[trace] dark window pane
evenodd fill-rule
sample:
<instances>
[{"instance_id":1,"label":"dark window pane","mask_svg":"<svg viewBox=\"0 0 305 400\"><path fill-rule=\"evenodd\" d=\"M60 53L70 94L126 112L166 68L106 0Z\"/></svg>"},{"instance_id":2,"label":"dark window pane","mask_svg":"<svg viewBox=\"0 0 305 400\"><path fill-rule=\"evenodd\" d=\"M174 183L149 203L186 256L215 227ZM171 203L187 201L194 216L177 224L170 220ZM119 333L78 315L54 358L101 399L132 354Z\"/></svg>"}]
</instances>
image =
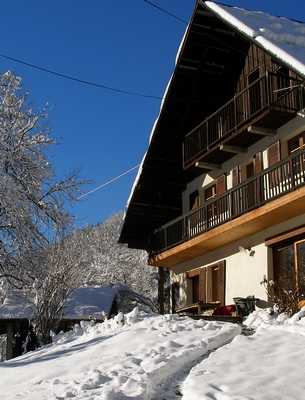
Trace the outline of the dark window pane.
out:
<instances>
[{"instance_id":1,"label":"dark window pane","mask_svg":"<svg viewBox=\"0 0 305 400\"><path fill-rule=\"evenodd\" d=\"M300 290L305 288L305 242L300 242L302 243L297 243L297 247L298 263L298 282Z\"/></svg>"},{"instance_id":2,"label":"dark window pane","mask_svg":"<svg viewBox=\"0 0 305 400\"><path fill-rule=\"evenodd\" d=\"M296 282L295 277L294 254L294 248L293 244L291 244L286 246L282 246L274 249L274 276L276 284L280 287L286 289L291 289L295 287Z\"/></svg>"},{"instance_id":3,"label":"dark window pane","mask_svg":"<svg viewBox=\"0 0 305 400\"><path fill-rule=\"evenodd\" d=\"M191 278L192 282L192 302L194 303L198 303L199 301L199 275L198 275Z\"/></svg>"}]
</instances>

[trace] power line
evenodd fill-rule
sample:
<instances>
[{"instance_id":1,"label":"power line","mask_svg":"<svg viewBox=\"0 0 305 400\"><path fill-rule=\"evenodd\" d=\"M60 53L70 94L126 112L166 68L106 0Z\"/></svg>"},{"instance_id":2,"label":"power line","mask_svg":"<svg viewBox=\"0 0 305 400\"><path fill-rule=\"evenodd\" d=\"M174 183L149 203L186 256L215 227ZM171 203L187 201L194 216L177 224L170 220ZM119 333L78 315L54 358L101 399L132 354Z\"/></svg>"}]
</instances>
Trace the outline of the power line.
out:
<instances>
[{"instance_id":1,"label":"power line","mask_svg":"<svg viewBox=\"0 0 305 400\"><path fill-rule=\"evenodd\" d=\"M136 169L141 165L139 164L137 164L137 165L123 172L119 175L115 177L114 177L98 186L95 188L79 196L78 199L79 200L105 187L113 183L131 172Z\"/></svg>"},{"instance_id":2,"label":"power line","mask_svg":"<svg viewBox=\"0 0 305 400\"><path fill-rule=\"evenodd\" d=\"M0 57L31 68L65 79L77 82L78 83L98 88L114 92L121 94L140 97L149 98L158 100L162 100L162 97L147 94L133 91L126 90L122 89L91 81L86 80L76 77L58 72L45 67L36 65L29 62L0 53Z\"/></svg>"},{"instance_id":3,"label":"power line","mask_svg":"<svg viewBox=\"0 0 305 400\"><path fill-rule=\"evenodd\" d=\"M146 3L152 7L157 9L167 15L182 23L186 25L188 24L188 21L174 14L158 5L148 0L142 0Z\"/></svg>"}]
</instances>

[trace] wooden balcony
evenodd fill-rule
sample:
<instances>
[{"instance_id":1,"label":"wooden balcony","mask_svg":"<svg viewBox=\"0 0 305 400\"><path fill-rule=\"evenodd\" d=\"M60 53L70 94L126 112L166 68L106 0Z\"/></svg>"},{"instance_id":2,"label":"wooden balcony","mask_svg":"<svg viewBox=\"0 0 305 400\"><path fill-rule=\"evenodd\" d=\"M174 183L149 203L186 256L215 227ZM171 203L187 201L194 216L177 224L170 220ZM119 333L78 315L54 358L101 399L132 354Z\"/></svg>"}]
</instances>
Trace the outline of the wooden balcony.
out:
<instances>
[{"instance_id":1,"label":"wooden balcony","mask_svg":"<svg viewBox=\"0 0 305 400\"><path fill-rule=\"evenodd\" d=\"M211 115L189 133L185 138L183 146L183 165L184 169L197 165L216 165L222 163L231 157L241 149L241 151L261 138L265 131L270 133L295 117L296 113L304 108L304 88L299 80L266 71L265 75L259 78ZM247 129L252 125L263 128L255 131Z\"/></svg>"},{"instance_id":2,"label":"wooden balcony","mask_svg":"<svg viewBox=\"0 0 305 400\"><path fill-rule=\"evenodd\" d=\"M224 194L212 199L196 210L180 217L170 222L154 232L152 239L152 249L149 261L151 265L159 266L172 267L181 262L191 259L242 238L299 215L305 212L305 149L295 153L290 157L263 171L254 177L231 189Z\"/></svg>"}]
</instances>

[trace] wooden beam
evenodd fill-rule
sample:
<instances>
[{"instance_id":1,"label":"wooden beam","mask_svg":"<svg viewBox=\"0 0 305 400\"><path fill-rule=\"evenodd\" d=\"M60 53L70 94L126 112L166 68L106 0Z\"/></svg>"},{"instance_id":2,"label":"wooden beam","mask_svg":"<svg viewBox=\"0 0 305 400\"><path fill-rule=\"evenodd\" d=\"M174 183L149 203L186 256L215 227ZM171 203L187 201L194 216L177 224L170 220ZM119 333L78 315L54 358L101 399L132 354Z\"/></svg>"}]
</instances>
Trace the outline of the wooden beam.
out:
<instances>
[{"instance_id":1,"label":"wooden beam","mask_svg":"<svg viewBox=\"0 0 305 400\"><path fill-rule=\"evenodd\" d=\"M190 26L193 28L196 28L200 30L211 32L215 32L233 37L237 35L236 34L234 31L220 28L217 28L200 24L196 23L194 23Z\"/></svg>"},{"instance_id":2,"label":"wooden beam","mask_svg":"<svg viewBox=\"0 0 305 400\"><path fill-rule=\"evenodd\" d=\"M199 65L201 62L201 60L199 59L183 58L182 57L180 61L182 65L183 64L189 64L187 63Z\"/></svg>"},{"instance_id":3,"label":"wooden beam","mask_svg":"<svg viewBox=\"0 0 305 400\"><path fill-rule=\"evenodd\" d=\"M225 152L237 154L240 153L245 153L247 152L247 148L243 148L243 147L227 145L221 144L219 148L220 150Z\"/></svg>"},{"instance_id":4,"label":"wooden beam","mask_svg":"<svg viewBox=\"0 0 305 400\"><path fill-rule=\"evenodd\" d=\"M196 161L195 166L199 168L208 170L219 169L220 167L220 165L218 164L203 162L197 162Z\"/></svg>"},{"instance_id":5,"label":"wooden beam","mask_svg":"<svg viewBox=\"0 0 305 400\"><path fill-rule=\"evenodd\" d=\"M133 205L135 207L148 207L152 208L161 209L177 211L181 211L181 209L182 208L168 205L161 205L149 203L141 202L134 202Z\"/></svg>"},{"instance_id":6,"label":"wooden beam","mask_svg":"<svg viewBox=\"0 0 305 400\"><path fill-rule=\"evenodd\" d=\"M208 10L197 10L196 15L198 15L206 17L210 17L215 18L215 14L214 14Z\"/></svg>"},{"instance_id":7,"label":"wooden beam","mask_svg":"<svg viewBox=\"0 0 305 400\"><path fill-rule=\"evenodd\" d=\"M265 136L273 136L276 134L276 130L274 129L252 126L252 125L247 128L248 132L251 133L260 135Z\"/></svg>"},{"instance_id":8,"label":"wooden beam","mask_svg":"<svg viewBox=\"0 0 305 400\"><path fill-rule=\"evenodd\" d=\"M194 71L198 71L199 68L194 66L184 65L186 64L180 64L179 62L178 67L178 68L186 70Z\"/></svg>"}]
</instances>

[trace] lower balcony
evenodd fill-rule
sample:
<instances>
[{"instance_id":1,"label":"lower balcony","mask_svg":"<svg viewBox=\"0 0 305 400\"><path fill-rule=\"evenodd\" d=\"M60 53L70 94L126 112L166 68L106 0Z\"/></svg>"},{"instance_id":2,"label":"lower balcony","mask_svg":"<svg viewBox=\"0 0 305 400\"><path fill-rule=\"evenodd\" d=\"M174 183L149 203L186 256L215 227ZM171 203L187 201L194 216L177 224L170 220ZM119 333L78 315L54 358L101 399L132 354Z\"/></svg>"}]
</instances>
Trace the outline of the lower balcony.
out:
<instances>
[{"instance_id":1,"label":"lower balcony","mask_svg":"<svg viewBox=\"0 0 305 400\"><path fill-rule=\"evenodd\" d=\"M237 186L229 190L224 194L207 202L201 207L170 222L154 232L152 239L152 249L149 261L151 265L171 268L180 263L191 259L230 243L241 238L258 232L269 227L299 215L305 212L305 149L302 149L286 159L267 169Z\"/></svg>"}]
</instances>

